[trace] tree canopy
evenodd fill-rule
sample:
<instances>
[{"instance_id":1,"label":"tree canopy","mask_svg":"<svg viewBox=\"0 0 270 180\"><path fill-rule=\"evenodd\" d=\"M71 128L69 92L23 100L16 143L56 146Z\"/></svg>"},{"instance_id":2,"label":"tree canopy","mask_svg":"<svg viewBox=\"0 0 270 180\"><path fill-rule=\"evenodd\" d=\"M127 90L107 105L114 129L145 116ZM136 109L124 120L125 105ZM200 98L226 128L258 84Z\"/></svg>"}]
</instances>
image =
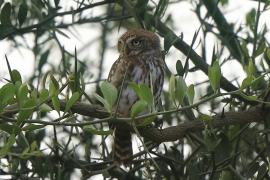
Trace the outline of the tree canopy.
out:
<instances>
[{"instance_id":1,"label":"tree canopy","mask_svg":"<svg viewBox=\"0 0 270 180\"><path fill-rule=\"evenodd\" d=\"M245 1L254 5L243 15L244 19L229 22L227 12L230 4L236 2L225 0L149 0L110 0L98 1L80 0L74 1L46 0L14 1L0 0L0 45L7 44L12 51L29 51L34 60L33 67L25 66L29 71L27 78L11 65L11 61L24 61L23 56L11 60L7 48L0 48L6 56L0 58L1 68L6 67L6 74L0 72L0 176L12 179L30 179L34 178L65 179L109 178L128 179L218 179L222 180L245 179L269 179L269 119L269 68L270 64L269 25L263 18L269 10L270 0L261 0ZM113 54L117 59L116 43L120 33L132 28L143 28L156 33L161 38L162 50L167 65L174 68L172 73L167 68L165 82L159 107L153 109L153 96L150 89L142 85L130 84L134 91L139 95L140 101L131 107L131 117L123 118L113 111L113 106L117 101L119 92L109 83L104 80L108 67L106 59ZM108 127L108 122L124 125L132 131L135 137L133 146L136 150L132 158L132 164L129 168L115 166L112 159L111 148L112 130ZM184 3L188 7L199 25L193 29L181 28L192 33L191 41L177 28L183 19L173 16L172 8ZM139 115L146 107L150 110L149 114ZM86 42L82 45L73 42L71 38ZM191 82L192 76L196 81Z\"/></svg>"}]
</instances>

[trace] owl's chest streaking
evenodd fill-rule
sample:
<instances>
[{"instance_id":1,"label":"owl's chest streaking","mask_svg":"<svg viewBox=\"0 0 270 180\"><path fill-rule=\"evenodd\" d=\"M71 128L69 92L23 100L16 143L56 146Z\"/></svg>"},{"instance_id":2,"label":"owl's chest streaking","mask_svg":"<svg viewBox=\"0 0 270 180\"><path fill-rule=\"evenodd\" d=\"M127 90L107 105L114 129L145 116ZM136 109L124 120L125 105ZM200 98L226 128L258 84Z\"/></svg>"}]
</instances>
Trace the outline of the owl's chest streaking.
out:
<instances>
[{"instance_id":1,"label":"owl's chest streaking","mask_svg":"<svg viewBox=\"0 0 270 180\"><path fill-rule=\"evenodd\" d=\"M152 88L153 88L153 92L156 102L159 98L162 90L164 79L164 63L161 56L154 56L150 54L144 54L139 57L135 57L132 59L125 59L125 57L120 57L114 64L109 75L108 81L110 82L118 88L120 94L119 105L117 111L121 114L125 116L129 116L131 106L138 100L137 94L133 90L128 84L130 82L134 82L137 84L145 84ZM121 93L120 90L123 81L123 87Z\"/></svg>"}]
</instances>

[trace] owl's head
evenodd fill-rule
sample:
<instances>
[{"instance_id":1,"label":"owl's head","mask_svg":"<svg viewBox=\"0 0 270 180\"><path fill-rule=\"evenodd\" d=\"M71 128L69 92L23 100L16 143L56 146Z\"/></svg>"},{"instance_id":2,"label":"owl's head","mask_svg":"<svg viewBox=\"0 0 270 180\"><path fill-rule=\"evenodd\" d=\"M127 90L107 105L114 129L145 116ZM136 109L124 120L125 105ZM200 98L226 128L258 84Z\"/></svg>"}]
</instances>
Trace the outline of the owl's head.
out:
<instances>
[{"instance_id":1,"label":"owl's head","mask_svg":"<svg viewBox=\"0 0 270 180\"><path fill-rule=\"evenodd\" d=\"M118 51L119 51L121 55L128 56L138 55L139 54L146 51L157 50L159 51L160 49L160 41L158 36L152 32L141 29L132 29L134 30L130 30L125 33L119 38L118 45Z\"/></svg>"}]
</instances>

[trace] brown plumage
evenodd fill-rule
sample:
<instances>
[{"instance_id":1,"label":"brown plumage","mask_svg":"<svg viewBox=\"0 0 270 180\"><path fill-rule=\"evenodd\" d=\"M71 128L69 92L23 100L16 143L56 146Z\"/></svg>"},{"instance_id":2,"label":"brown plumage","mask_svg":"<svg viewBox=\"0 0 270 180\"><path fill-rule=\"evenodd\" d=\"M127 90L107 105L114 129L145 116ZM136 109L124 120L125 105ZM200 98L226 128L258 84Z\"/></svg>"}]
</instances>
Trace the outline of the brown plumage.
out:
<instances>
[{"instance_id":1,"label":"brown plumage","mask_svg":"<svg viewBox=\"0 0 270 180\"><path fill-rule=\"evenodd\" d=\"M160 46L160 42L158 36L151 32L141 29L134 29L128 31L122 35L119 39L118 44L118 50L120 54L118 58L111 68L108 78L108 81L112 83L119 91L120 95L119 96L119 104L117 109L117 113L121 114L122 117L129 117L130 113L130 109L134 103L138 100L138 98L133 90L128 86L128 82L134 82L138 84L145 84L151 87L151 82L156 103L160 96L162 89L164 78L164 67L165 67L161 52ZM114 160L118 162L127 165L131 161L130 157L132 156L132 150L131 133L127 128L120 125L116 125L111 127L114 128L114 147L113 145ZM121 86L123 81L123 87L121 93L120 90Z\"/></svg>"}]
</instances>

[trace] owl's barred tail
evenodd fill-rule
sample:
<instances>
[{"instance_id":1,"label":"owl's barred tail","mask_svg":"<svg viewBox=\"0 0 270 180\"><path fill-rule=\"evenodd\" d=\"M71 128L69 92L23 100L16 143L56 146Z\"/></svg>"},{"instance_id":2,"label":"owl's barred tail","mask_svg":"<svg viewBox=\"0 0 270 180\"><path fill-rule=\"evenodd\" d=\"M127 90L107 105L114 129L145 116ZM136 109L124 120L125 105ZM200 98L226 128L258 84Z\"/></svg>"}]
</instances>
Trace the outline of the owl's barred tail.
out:
<instances>
[{"instance_id":1,"label":"owl's barred tail","mask_svg":"<svg viewBox=\"0 0 270 180\"><path fill-rule=\"evenodd\" d=\"M114 135L114 161L118 162L119 164L123 164L126 166L130 164L131 162L131 157L133 153L132 150L131 132L127 129L126 128L116 127Z\"/></svg>"}]
</instances>

